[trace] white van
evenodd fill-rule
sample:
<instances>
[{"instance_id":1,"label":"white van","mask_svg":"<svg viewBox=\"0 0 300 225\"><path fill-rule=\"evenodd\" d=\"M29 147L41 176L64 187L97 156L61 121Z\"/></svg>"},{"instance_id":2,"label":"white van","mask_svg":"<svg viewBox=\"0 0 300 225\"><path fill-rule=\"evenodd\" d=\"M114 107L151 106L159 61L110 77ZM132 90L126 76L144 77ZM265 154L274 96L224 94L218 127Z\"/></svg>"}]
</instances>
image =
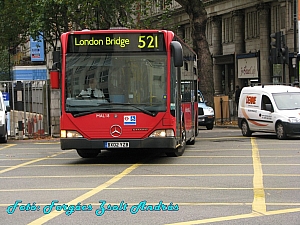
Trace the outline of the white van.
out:
<instances>
[{"instance_id":1,"label":"white van","mask_svg":"<svg viewBox=\"0 0 300 225\"><path fill-rule=\"evenodd\" d=\"M5 106L2 93L0 90L0 142L2 143L6 143L8 139L7 126L7 111L10 111L10 107L9 106Z\"/></svg>"},{"instance_id":2,"label":"white van","mask_svg":"<svg viewBox=\"0 0 300 225\"><path fill-rule=\"evenodd\" d=\"M238 124L243 136L250 136L254 132L263 132L276 133L278 139L285 139L290 134L300 135L300 88L282 85L263 85L261 86L245 87L242 89L239 101L238 116Z\"/></svg>"}]
</instances>

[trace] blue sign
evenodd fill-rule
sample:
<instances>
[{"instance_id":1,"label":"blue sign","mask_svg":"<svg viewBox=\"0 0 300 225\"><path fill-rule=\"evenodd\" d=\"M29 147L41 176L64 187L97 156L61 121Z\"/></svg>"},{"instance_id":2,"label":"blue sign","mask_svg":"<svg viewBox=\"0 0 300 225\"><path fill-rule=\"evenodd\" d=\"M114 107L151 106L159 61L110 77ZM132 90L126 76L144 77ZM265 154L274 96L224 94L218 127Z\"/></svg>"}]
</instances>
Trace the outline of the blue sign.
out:
<instances>
[{"instance_id":1,"label":"blue sign","mask_svg":"<svg viewBox=\"0 0 300 225\"><path fill-rule=\"evenodd\" d=\"M2 92L4 102L5 101L9 101L9 93L5 92Z\"/></svg>"},{"instance_id":2,"label":"blue sign","mask_svg":"<svg viewBox=\"0 0 300 225\"><path fill-rule=\"evenodd\" d=\"M42 35L40 35L34 39L31 36L30 39L30 43L31 57L31 61L38 61L40 62L45 60L44 52L44 41Z\"/></svg>"},{"instance_id":3,"label":"blue sign","mask_svg":"<svg viewBox=\"0 0 300 225\"><path fill-rule=\"evenodd\" d=\"M136 125L136 115L131 115L129 116L124 116L124 125Z\"/></svg>"},{"instance_id":4,"label":"blue sign","mask_svg":"<svg viewBox=\"0 0 300 225\"><path fill-rule=\"evenodd\" d=\"M36 67L29 67L26 69L14 69L13 72L13 79L16 80L47 80L47 70L46 68ZM24 66L23 68L25 68Z\"/></svg>"}]
</instances>

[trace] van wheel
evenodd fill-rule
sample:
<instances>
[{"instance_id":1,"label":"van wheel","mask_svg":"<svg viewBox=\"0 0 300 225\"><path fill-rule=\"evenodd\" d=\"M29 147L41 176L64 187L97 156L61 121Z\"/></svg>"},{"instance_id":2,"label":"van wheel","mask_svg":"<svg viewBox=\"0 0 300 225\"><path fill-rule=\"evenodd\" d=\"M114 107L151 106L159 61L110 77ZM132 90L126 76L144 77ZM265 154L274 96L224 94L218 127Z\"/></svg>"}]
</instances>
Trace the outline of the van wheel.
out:
<instances>
[{"instance_id":1,"label":"van wheel","mask_svg":"<svg viewBox=\"0 0 300 225\"><path fill-rule=\"evenodd\" d=\"M277 138L281 140L286 139L287 135L286 134L285 129L282 123L280 122L279 121L276 125L276 132Z\"/></svg>"},{"instance_id":2,"label":"van wheel","mask_svg":"<svg viewBox=\"0 0 300 225\"><path fill-rule=\"evenodd\" d=\"M77 152L80 157L85 158L93 158L97 157L100 152L100 150L95 149L97 150L92 149L94 150L87 150L77 149Z\"/></svg>"},{"instance_id":3,"label":"van wheel","mask_svg":"<svg viewBox=\"0 0 300 225\"><path fill-rule=\"evenodd\" d=\"M241 124L241 131L243 136L245 136L250 137L252 133L249 128L248 124L244 119Z\"/></svg>"}]
</instances>

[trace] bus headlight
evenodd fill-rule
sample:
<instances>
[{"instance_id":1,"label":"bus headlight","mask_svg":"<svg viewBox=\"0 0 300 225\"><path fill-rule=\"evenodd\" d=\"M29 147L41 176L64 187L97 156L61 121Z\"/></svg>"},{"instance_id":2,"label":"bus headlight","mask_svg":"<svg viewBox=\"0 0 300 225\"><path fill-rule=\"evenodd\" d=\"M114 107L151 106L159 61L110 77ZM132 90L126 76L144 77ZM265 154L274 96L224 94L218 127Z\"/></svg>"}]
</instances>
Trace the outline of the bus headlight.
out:
<instances>
[{"instance_id":1,"label":"bus headlight","mask_svg":"<svg viewBox=\"0 0 300 225\"><path fill-rule=\"evenodd\" d=\"M76 131L61 130L61 138L82 138L83 136L79 133Z\"/></svg>"},{"instance_id":2,"label":"bus headlight","mask_svg":"<svg viewBox=\"0 0 300 225\"><path fill-rule=\"evenodd\" d=\"M174 137L175 135L174 136L174 131L171 129L167 129L165 130L157 130L152 133L149 137Z\"/></svg>"}]
</instances>

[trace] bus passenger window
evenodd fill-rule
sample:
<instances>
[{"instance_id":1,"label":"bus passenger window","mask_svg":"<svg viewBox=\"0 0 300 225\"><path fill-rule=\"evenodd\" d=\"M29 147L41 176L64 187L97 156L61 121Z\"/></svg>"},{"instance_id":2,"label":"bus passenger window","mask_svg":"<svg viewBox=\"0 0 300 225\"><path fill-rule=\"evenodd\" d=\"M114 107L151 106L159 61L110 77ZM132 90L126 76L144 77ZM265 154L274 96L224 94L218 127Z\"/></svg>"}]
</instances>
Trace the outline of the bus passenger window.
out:
<instances>
[{"instance_id":1,"label":"bus passenger window","mask_svg":"<svg viewBox=\"0 0 300 225\"><path fill-rule=\"evenodd\" d=\"M183 97L182 101L185 102L190 102L191 100L191 92L188 87L185 87L184 90Z\"/></svg>"}]
</instances>

